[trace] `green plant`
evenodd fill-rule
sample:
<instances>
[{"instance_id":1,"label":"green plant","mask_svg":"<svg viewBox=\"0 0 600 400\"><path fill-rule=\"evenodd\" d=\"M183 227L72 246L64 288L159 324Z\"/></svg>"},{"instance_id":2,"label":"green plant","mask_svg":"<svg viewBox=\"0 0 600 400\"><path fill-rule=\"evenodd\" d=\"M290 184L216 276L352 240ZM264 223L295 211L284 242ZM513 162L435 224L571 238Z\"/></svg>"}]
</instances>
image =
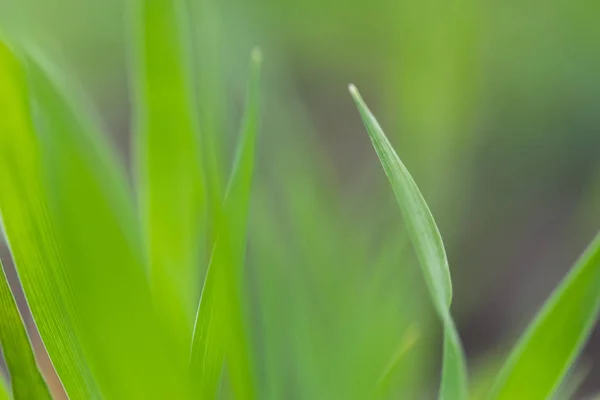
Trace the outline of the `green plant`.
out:
<instances>
[{"instance_id":1,"label":"green plant","mask_svg":"<svg viewBox=\"0 0 600 400\"><path fill-rule=\"evenodd\" d=\"M164 399L215 398L222 389L231 386L236 399L260 398L256 362L252 355L253 340L241 285L245 256L247 221L260 112L259 79L260 51L253 51L245 114L237 150L228 185L222 185L208 144L216 133L202 129L196 118L196 99L186 24L180 2L139 0L132 11L131 44L135 96L134 191L130 186L126 173L89 110L37 49L26 45L14 47L0 41L0 208L5 233L33 316L66 393L71 399L122 398ZM598 314L600 295L600 235L549 301L507 361L490 398L548 398L562 381ZM352 93L399 204L435 308L444 329L444 358L440 398L461 400L468 397L466 362L450 311L452 288L444 247L436 224L416 185L354 87ZM10 370L12 397L19 399L50 397L34 361L26 333L4 275L0 275L0 341ZM385 398L384 386L397 362L415 342L415 331L410 329L401 340L398 352L372 383L366 379L366 393ZM308 250L327 252L329 230L318 237L323 247ZM200 300L196 283L201 281L199 265L207 265ZM306 235L317 234L307 226L301 226ZM298 335L306 334L306 327L298 323ZM0 381L0 399L6 393ZM284 247L271 244L270 252ZM565 335L561 330L566 324L571 327ZM271 233L273 243L280 239ZM331 257L339 262L341 255Z\"/></svg>"},{"instance_id":2,"label":"green plant","mask_svg":"<svg viewBox=\"0 0 600 400\"><path fill-rule=\"evenodd\" d=\"M548 399L554 395L577 357L600 312L600 234L598 234L578 262L552 295L511 353L500 373L489 396L490 399ZM365 104L355 87L351 86L350 91L356 102L372 142L395 193L425 275L433 302L445 328L444 358L440 399L467 399L466 382L466 367L460 343L448 310L451 299L451 286L445 252L438 230L425 202L412 178L394 151L378 123Z\"/></svg>"},{"instance_id":3,"label":"green plant","mask_svg":"<svg viewBox=\"0 0 600 400\"><path fill-rule=\"evenodd\" d=\"M222 210L220 193L204 192L204 158L194 114L195 107L183 3L169 1L137 2L133 6L131 33L137 94L135 156L136 190L133 196L125 171L97 123L82 102L38 50L28 45L17 47L0 42L0 120L1 208L5 233L36 324L67 395L73 399L110 398L183 398L207 397L207 391L217 391L225 359L235 388L244 399L252 395L248 365L242 362L247 337L238 294L245 247L245 222L259 119L258 98L260 51L253 51L247 105L236 159ZM19 335L3 329L2 341L9 363L15 398L29 398L21 392L22 370L35 377L36 368L23 353L23 363L16 362L12 352L29 347L18 323ZM204 239L214 248L199 309L195 291L202 255L198 249ZM14 309L3 308L3 321L15 323ZM208 221L213 229L212 235L203 235ZM210 197L212 210L206 212Z\"/></svg>"}]
</instances>

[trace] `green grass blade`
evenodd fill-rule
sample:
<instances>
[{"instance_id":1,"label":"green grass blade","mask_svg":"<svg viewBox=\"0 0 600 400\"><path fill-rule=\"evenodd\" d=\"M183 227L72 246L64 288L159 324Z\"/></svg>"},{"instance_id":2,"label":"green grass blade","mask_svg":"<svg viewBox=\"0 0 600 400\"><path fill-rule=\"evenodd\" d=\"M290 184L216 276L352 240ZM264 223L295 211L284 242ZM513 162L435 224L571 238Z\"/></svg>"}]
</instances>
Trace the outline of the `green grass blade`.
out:
<instances>
[{"instance_id":1,"label":"green grass blade","mask_svg":"<svg viewBox=\"0 0 600 400\"><path fill-rule=\"evenodd\" d=\"M186 355L177 351L163 324L157 318L143 260L139 227L131 191L123 169L87 108L81 107L87 103L76 91L72 80L68 86L41 55L31 51L27 68L34 101L35 116L34 120L43 152L44 169L49 197L49 207L52 211L68 273L66 278L72 286L82 326L80 333L85 353L104 396L111 398L144 398L149 399L188 398L188 383L185 375Z\"/></svg>"},{"instance_id":2,"label":"green grass blade","mask_svg":"<svg viewBox=\"0 0 600 400\"><path fill-rule=\"evenodd\" d=\"M74 304L70 287L64 279L66 269L59 253L55 232L49 210L42 175L41 149L31 121L30 101L24 68L21 61L8 46L0 41L0 208L3 226L20 279L34 319L49 355L70 399L97 399L99 395L82 354L82 348L77 336L77 311Z\"/></svg>"},{"instance_id":3,"label":"green grass blade","mask_svg":"<svg viewBox=\"0 0 600 400\"><path fill-rule=\"evenodd\" d=\"M489 398L494 400L519 398L535 400L552 398L579 354L597 319L600 309L600 232L569 273L547 301L536 318L531 324L510 355L499 375Z\"/></svg>"},{"instance_id":4,"label":"green grass blade","mask_svg":"<svg viewBox=\"0 0 600 400\"><path fill-rule=\"evenodd\" d=\"M191 352L191 368L193 378L198 380L197 395L202 398L212 399L217 391L224 358L238 399L255 399L254 379L252 372L248 339L248 331L245 325L241 291L243 268L245 257L247 224L257 135L260 116L259 107L261 54L256 48L252 54L251 66L245 115L240 140L225 199L222 216L217 227L217 236L198 311Z\"/></svg>"},{"instance_id":5,"label":"green grass blade","mask_svg":"<svg viewBox=\"0 0 600 400\"><path fill-rule=\"evenodd\" d=\"M350 92L356 103L368 133L397 199L410 237L423 271L430 294L436 310L444 326L444 355L440 398L447 400L458 400L467 398L467 375L466 362L458 334L449 310L452 296L452 289L448 264L441 236L432 215L415 182L393 149L383 131L363 100L355 87L351 84Z\"/></svg>"},{"instance_id":6,"label":"green grass blade","mask_svg":"<svg viewBox=\"0 0 600 400\"><path fill-rule=\"evenodd\" d=\"M36 360L23 322L0 261L0 343L11 377L12 389L15 399L51 399L47 385L38 368Z\"/></svg>"},{"instance_id":7,"label":"green grass blade","mask_svg":"<svg viewBox=\"0 0 600 400\"><path fill-rule=\"evenodd\" d=\"M10 397L8 389L6 383L4 382L4 378L1 373L0 376L0 400L10 400Z\"/></svg>"},{"instance_id":8,"label":"green grass blade","mask_svg":"<svg viewBox=\"0 0 600 400\"><path fill-rule=\"evenodd\" d=\"M182 0L135 0L134 20L137 24L133 33L136 58L131 76L134 81L137 97L135 150L138 193L146 244L149 254L151 282L158 306L177 336L181 339L182 350L187 351L191 338L193 318L200 290L200 259L201 229L206 202L203 181L196 110L193 98L194 85L191 79L190 34L185 18L187 14Z\"/></svg>"}]
</instances>

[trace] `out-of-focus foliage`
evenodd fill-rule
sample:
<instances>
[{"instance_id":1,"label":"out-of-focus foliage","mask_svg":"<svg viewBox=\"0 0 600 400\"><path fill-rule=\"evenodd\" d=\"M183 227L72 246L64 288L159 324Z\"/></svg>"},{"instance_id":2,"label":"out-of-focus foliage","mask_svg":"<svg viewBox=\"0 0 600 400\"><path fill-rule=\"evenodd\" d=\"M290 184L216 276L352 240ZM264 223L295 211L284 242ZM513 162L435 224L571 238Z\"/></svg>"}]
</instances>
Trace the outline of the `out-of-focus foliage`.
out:
<instances>
[{"instance_id":1,"label":"out-of-focus foliage","mask_svg":"<svg viewBox=\"0 0 600 400\"><path fill-rule=\"evenodd\" d=\"M437 324L392 196L344 90L350 80L359 83L429 203L447 247L454 283L453 311L469 357L485 358L488 351L511 344L511 332L521 331L600 224L600 156L600 120L596 109L600 101L600 27L596 20L600 7L597 1L516 2L377 0L368 3L352 0L250 0L243 2L186 0L189 21L193 91L202 151L209 218L203 222L207 234L200 246L198 277L181 296L196 301L217 225L209 216L218 214L233 160L249 48L259 42L266 56L264 121L249 216L249 242L242 296L249 313L259 398L366 398L366 391L392 362L385 398L430 398L438 387L436 355L441 349ZM60 64L67 86L81 82L100 109L123 161L130 165L129 122L139 100L129 91L127 67L129 11L122 1L34 0L0 0L0 28L42 50L53 64ZM415 325L420 337L396 363L391 361ZM159 232L166 247L187 246L176 233ZM58 324L72 324L69 301ZM95 236L89 216L85 216L86 236ZM598 371L591 368L589 383L596 390ZM50 263L59 272L61 260L50 257ZM183 206L163 213L186 214ZM112 257L107 248L104 253L96 265ZM48 300L59 301L59 294L48 293ZM41 254L52 251L54 244L41 248ZM225 373L221 381L227 383L234 378ZM79 206L68 215L83 215Z\"/></svg>"}]
</instances>

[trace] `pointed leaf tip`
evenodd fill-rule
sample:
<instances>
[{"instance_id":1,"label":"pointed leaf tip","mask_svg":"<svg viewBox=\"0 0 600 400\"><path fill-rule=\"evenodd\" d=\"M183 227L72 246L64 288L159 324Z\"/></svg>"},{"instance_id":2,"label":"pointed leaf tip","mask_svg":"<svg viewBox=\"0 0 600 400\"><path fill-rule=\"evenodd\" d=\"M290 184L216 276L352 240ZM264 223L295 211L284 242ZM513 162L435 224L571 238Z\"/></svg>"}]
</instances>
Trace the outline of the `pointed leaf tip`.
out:
<instances>
[{"instance_id":1,"label":"pointed leaf tip","mask_svg":"<svg viewBox=\"0 0 600 400\"><path fill-rule=\"evenodd\" d=\"M253 48L251 52L251 59L253 64L258 65L262 64L262 60L263 56L260 47L257 46Z\"/></svg>"},{"instance_id":2,"label":"pointed leaf tip","mask_svg":"<svg viewBox=\"0 0 600 400\"><path fill-rule=\"evenodd\" d=\"M360 94L358 90L354 84L349 84L348 89L353 98L358 101L361 100L362 100Z\"/></svg>"}]
</instances>

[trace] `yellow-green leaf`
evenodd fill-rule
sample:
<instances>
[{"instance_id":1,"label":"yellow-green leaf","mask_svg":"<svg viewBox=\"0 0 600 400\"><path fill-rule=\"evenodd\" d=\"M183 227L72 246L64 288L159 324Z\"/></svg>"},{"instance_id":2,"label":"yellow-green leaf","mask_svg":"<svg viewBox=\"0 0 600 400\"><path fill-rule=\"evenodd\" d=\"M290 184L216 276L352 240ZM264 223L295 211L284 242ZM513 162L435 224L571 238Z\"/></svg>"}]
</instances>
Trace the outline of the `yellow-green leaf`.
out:
<instances>
[{"instance_id":1,"label":"yellow-green leaf","mask_svg":"<svg viewBox=\"0 0 600 400\"><path fill-rule=\"evenodd\" d=\"M84 346L84 353L104 397L160 399L169 397L185 399L188 395L188 385L183 354L179 354L165 326L156 314L142 254L139 224L134 209L133 197L124 171L91 112L81 93L77 93L75 84L62 78L40 54L30 51L27 64L28 78L32 94L35 125L40 141L48 202L67 272L62 279L71 286L79 312L78 320L81 324L78 334Z\"/></svg>"},{"instance_id":2,"label":"yellow-green leaf","mask_svg":"<svg viewBox=\"0 0 600 400\"><path fill-rule=\"evenodd\" d=\"M0 208L4 231L34 319L53 364L68 394L71 399L99 399L99 394L83 356L76 323L78 314L69 283L65 279L66 269L58 248L54 226L48 207L48 200L43 181L40 143L34 130L30 106L31 101L23 63L6 43L0 42Z\"/></svg>"}]
</instances>

